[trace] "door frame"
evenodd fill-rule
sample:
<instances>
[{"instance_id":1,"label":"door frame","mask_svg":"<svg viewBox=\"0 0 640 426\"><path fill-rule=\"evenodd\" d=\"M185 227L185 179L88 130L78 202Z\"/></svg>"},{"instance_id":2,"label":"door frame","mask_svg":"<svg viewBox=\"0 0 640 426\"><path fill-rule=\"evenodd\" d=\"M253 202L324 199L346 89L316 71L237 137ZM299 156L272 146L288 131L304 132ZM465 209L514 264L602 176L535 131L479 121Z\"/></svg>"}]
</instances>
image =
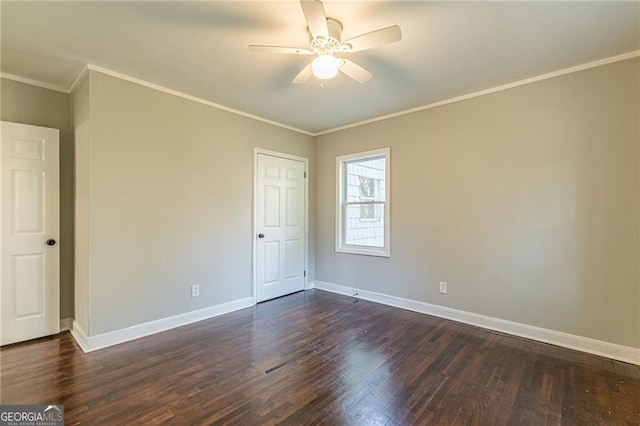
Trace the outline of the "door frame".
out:
<instances>
[{"instance_id":1,"label":"door frame","mask_svg":"<svg viewBox=\"0 0 640 426\"><path fill-rule=\"evenodd\" d=\"M304 204L304 236L305 240L304 255L304 268L305 272L304 281L304 290L309 289L309 191L309 158L265 149L259 148L254 148L253 163L253 185L252 216L253 220L252 227L252 270L253 292L253 304L257 305L257 210L256 206L258 185L258 155L264 155L303 162L305 175L304 182L305 195Z\"/></svg>"}]
</instances>

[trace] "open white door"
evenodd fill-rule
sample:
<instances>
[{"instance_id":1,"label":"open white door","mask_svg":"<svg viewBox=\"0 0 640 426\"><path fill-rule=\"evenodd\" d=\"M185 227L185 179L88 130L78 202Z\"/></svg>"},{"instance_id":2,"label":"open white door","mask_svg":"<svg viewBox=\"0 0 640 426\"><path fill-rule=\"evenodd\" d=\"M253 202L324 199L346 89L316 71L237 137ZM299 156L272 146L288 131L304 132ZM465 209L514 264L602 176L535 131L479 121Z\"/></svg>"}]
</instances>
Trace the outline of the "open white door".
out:
<instances>
[{"instance_id":1,"label":"open white door","mask_svg":"<svg viewBox=\"0 0 640 426\"><path fill-rule=\"evenodd\" d=\"M1 332L0 341L3 345L58 333L60 324L59 313L59 210L59 130L13 123L1 122L0 175L1 198L0 219L1 226L0 255L1 298L0 305Z\"/></svg>"},{"instance_id":2,"label":"open white door","mask_svg":"<svg viewBox=\"0 0 640 426\"><path fill-rule=\"evenodd\" d=\"M305 162L259 153L257 156L255 213L256 229L256 301L260 302L302 290L305 286L305 256L306 250L305 219Z\"/></svg>"}]
</instances>

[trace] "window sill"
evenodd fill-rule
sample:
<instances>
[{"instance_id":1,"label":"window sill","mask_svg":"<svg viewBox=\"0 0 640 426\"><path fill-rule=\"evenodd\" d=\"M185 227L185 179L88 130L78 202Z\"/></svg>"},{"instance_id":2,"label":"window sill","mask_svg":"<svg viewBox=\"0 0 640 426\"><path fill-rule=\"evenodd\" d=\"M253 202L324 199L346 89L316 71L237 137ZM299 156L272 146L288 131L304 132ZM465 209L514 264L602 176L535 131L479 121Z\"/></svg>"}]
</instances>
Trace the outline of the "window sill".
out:
<instances>
[{"instance_id":1,"label":"window sill","mask_svg":"<svg viewBox=\"0 0 640 426\"><path fill-rule=\"evenodd\" d=\"M390 253L389 249L374 249L351 247L336 247L335 250L338 253L361 255L390 258Z\"/></svg>"}]
</instances>

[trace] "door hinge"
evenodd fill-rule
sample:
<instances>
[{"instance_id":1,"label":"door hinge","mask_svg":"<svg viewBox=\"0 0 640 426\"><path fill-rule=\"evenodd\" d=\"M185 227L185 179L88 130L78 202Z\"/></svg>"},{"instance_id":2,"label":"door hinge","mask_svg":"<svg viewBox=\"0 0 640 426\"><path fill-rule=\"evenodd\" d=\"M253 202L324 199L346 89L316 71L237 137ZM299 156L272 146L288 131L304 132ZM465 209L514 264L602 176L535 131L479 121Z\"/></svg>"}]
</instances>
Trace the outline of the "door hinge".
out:
<instances>
[{"instance_id":1,"label":"door hinge","mask_svg":"<svg viewBox=\"0 0 640 426\"><path fill-rule=\"evenodd\" d=\"M306 277L306 269L304 272L304 277Z\"/></svg>"},{"instance_id":2,"label":"door hinge","mask_svg":"<svg viewBox=\"0 0 640 426\"><path fill-rule=\"evenodd\" d=\"M304 178L307 178L307 173L305 170L304 174Z\"/></svg>"}]
</instances>

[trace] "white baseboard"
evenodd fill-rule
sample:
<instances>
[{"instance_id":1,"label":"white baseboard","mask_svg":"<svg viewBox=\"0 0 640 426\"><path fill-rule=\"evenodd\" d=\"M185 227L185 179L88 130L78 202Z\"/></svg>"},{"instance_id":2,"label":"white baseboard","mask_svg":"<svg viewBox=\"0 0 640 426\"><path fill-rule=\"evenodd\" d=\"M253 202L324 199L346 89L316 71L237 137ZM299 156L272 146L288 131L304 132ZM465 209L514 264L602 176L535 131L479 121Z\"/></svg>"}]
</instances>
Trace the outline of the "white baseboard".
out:
<instances>
[{"instance_id":1,"label":"white baseboard","mask_svg":"<svg viewBox=\"0 0 640 426\"><path fill-rule=\"evenodd\" d=\"M439 317L480 327L538 341L597 355L633 364L640 365L640 349L606 342L589 338L487 316L455 309L397 297L355 288L315 280L315 288L336 293L350 296L412 311Z\"/></svg>"},{"instance_id":2,"label":"white baseboard","mask_svg":"<svg viewBox=\"0 0 640 426\"><path fill-rule=\"evenodd\" d=\"M200 321L231 312L253 306L255 302L253 297L246 298L209 307L157 320L94 336L87 336L86 332L74 321L71 333L75 340L85 353L115 345L174 328Z\"/></svg>"},{"instance_id":3,"label":"white baseboard","mask_svg":"<svg viewBox=\"0 0 640 426\"><path fill-rule=\"evenodd\" d=\"M61 318L60 321L60 332L68 331L71 330L72 325L73 321L73 318Z\"/></svg>"},{"instance_id":4,"label":"white baseboard","mask_svg":"<svg viewBox=\"0 0 640 426\"><path fill-rule=\"evenodd\" d=\"M310 290L316 287L314 281L309 281L305 283L305 290Z\"/></svg>"},{"instance_id":5,"label":"white baseboard","mask_svg":"<svg viewBox=\"0 0 640 426\"><path fill-rule=\"evenodd\" d=\"M91 351L90 346L86 332L83 329L74 319L72 325L70 332L72 336L80 348L86 353Z\"/></svg>"}]
</instances>

